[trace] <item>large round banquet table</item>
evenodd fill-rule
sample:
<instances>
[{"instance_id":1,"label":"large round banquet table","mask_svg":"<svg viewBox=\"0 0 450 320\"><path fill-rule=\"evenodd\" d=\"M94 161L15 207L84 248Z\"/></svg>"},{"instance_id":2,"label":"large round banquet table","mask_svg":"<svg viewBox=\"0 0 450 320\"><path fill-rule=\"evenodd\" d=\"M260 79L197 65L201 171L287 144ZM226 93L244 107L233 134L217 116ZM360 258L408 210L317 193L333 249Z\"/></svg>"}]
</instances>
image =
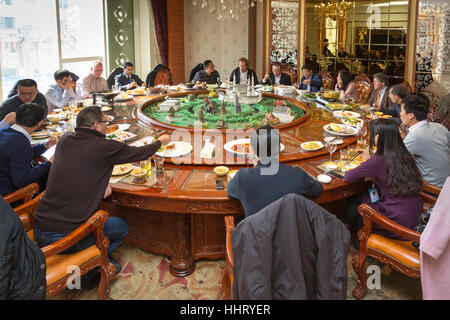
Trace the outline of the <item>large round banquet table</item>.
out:
<instances>
[{"instance_id":1,"label":"large round banquet table","mask_svg":"<svg viewBox=\"0 0 450 320\"><path fill-rule=\"evenodd\" d=\"M237 156L223 149L228 141L249 137L253 130L204 129L193 126L179 126L169 121L165 122L149 116L148 109L169 97L185 97L190 94L205 95L208 91L202 91L181 91L135 97L135 105L114 103L111 110L104 112L113 118L115 124L128 124L128 131L136 135L135 139L127 143L134 145L156 134L170 133L173 141L187 141L194 147L190 153L177 158L165 158L164 173L152 173L158 181L150 186L129 183L130 179L111 179L113 194L102 202L102 207L112 215L121 217L127 220L130 226L128 235L125 240L127 244L155 254L163 254L170 258L170 272L175 276L184 277L195 271L195 261L202 259L217 259L225 257L225 228L224 217L230 215L241 218L245 215L239 200L229 198L227 194L227 176L218 177L213 169L217 166L227 166L231 171L252 166L248 157ZM293 96L279 96L264 92L264 101L277 105L281 101L299 109L299 118L289 123L276 126L279 131L284 149L280 155L280 161L286 164L299 167L315 178L324 172L317 167L330 159L326 147L316 151L303 151L299 145L308 141L324 141L324 125L337 121L331 112L317 108L314 102ZM331 183L323 184L324 192L319 198L312 200L334 214L342 216L349 197L362 191L365 187L365 182L349 185L341 179L333 177ZM216 145L215 156L211 159L201 158L200 153L207 140ZM339 149L356 145L357 136L342 137L343 143L337 146L337 150L333 155L333 159L339 159ZM216 180L223 180L225 190L216 190Z\"/></svg>"}]
</instances>

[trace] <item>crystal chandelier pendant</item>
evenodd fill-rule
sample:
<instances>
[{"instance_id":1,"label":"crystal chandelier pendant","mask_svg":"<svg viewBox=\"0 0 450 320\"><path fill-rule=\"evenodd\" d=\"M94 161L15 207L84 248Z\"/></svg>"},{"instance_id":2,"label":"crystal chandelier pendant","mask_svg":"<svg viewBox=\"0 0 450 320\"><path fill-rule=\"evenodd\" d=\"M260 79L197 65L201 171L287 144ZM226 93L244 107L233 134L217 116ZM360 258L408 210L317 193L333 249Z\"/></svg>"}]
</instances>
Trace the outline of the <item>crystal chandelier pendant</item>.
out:
<instances>
[{"instance_id":1,"label":"crystal chandelier pendant","mask_svg":"<svg viewBox=\"0 0 450 320\"><path fill-rule=\"evenodd\" d=\"M257 0L201 0L201 8L203 9L209 6L208 12L211 14L216 13L217 17L217 20L228 19L235 20L239 20L239 11L242 13L247 12L250 8L254 8L256 4ZM195 6L200 2L197 0L192 0L192 5ZM259 2L263 3L263 0L259 0Z\"/></svg>"}]
</instances>

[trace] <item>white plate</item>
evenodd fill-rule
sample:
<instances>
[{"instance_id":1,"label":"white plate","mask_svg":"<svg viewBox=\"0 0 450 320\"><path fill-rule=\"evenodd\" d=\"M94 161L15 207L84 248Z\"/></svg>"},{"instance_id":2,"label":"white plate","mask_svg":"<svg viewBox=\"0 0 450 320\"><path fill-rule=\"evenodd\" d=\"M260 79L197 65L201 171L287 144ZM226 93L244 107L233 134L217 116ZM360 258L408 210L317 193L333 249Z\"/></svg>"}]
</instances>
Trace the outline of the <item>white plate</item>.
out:
<instances>
[{"instance_id":1,"label":"white plate","mask_svg":"<svg viewBox=\"0 0 450 320\"><path fill-rule=\"evenodd\" d=\"M340 109L339 111L335 111L333 112L333 116L337 118L359 118L362 116L358 113L350 111L346 111L342 112Z\"/></svg>"},{"instance_id":2,"label":"white plate","mask_svg":"<svg viewBox=\"0 0 450 320\"><path fill-rule=\"evenodd\" d=\"M330 124L328 124L323 127L324 131L330 134L338 136L346 137L353 136L357 134L357 129L350 126L338 124L339 125L342 127L347 127L347 131L348 129L349 133L343 133L345 132L340 133L330 130L329 125Z\"/></svg>"},{"instance_id":3,"label":"white plate","mask_svg":"<svg viewBox=\"0 0 450 320\"><path fill-rule=\"evenodd\" d=\"M333 137L327 137L323 139L325 140L323 141L327 142L333 139L335 139L332 142L332 144L337 145L343 144L343 140L339 138Z\"/></svg>"},{"instance_id":4,"label":"white plate","mask_svg":"<svg viewBox=\"0 0 450 320\"><path fill-rule=\"evenodd\" d=\"M171 142L171 143L175 144L175 148L170 150L166 150L158 152L156 152L156 155L163 157L178 157L183 156L191 152L193 148L191 144L187 142L181 141L175 141Z\"/></svg>"},{"instance_id":5,"label":"white plate","mask_svg":"<svg viewBox=\"0 0 450 320\"><path fill-rule=\"evenodd\" d=\"M130 144L132 146L138 147L146 145L150 144L154 142L154 138L152 137L145 137L145 138L138 140ZM146 141L146 144L145 143Z\"/></svg>"},{"instance_id":6,"label":"white plate","mask_svg":"<svg viewBox=\"0 0 450 320\"><path fill-rule=\"evenodd\" d=\"M250 143L250 139L246 138L248 139L239 139L227 142L224 146L224 149L229 152L239 155L251 155L251 153L247 153L234 151L232 147L238 144L241 144ZM285 149L284 145L280 143L280 154Z\"/></svg>"},{"instance_id":7,"label":"white plate","mask_svg":"<svg viewBox=\"0 0 450 320\"><path fill-rule=\"evenodd\" d=\"M131 124L117 124L118 128L117 130L113 131L108 133L108 135L119 131L125 131L129 129L130 125Z\"/></svg>"},{"instance_id":8,"label":"white plate","mask_svg":"<svg viewBox=\"0 0 450 320\"><path fill-rule=\"evenodd\" d=\"M346 119L341 119L342 123L349 126L357 128L358 127L358 123L354 124L353 124L346 122ZM357 119L359 122L361 127L362 126L364 125L364 120L363 120L359 118Z\"/></svg>"},{"instance_id":9,"label":"white plate","mask_svg":"<svg viewBox=\"0 0 450 320\"><path fill-rule=\"evenodd\" d=\"M299 146L303 149L301 150L308 151L316 151L322 149L324 146L322 142L320 141L309 141L304 143L303 143ZM308 149L304 147L307 143L311 143L309 142L314 142L318 144L319 146L318 148L312 149Z\"/></svg>"},{"instance_id":10,"label":"white plate","mask_svg":"<svg viewBox=\"0 0 450 320\"><path fill-rule=\"evenodd\" d=\"M129 132L120 131L116 131L112 133L106 135L107 139L110 135L115 135L115 137L113 138L108 138L114 140L121 142L126 142L134 139L138 136L137 135Z\"/></svg>"}]
</instances>

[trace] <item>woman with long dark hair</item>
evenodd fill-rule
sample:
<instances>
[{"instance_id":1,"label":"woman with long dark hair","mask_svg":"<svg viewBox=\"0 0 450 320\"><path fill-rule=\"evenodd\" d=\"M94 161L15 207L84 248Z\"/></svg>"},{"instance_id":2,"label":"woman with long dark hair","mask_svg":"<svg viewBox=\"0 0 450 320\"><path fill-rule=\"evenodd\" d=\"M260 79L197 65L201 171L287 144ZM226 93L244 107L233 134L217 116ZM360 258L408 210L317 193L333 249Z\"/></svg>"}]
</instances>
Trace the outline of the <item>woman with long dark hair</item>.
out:
<instances>
[{"instance_id":1,"label":"woman with long dark hair","mask_svg":"<svg viewBox=\"0 0 450 320\"><path fill-rule=\"evenodd\" d=\"M340 92L340 99L346 99L351 98L355 100L359 99L358 98L358 93L357 91L355 82L352 80L354 79L352 74L345 70L341 70L338 74L337 79L337 83L335 87L335 90Z\"/></svg>"},{"instance_id":2,"label":"woman with long dark hair","mask_svg":"<svg viewBox=\"0 0 450 320\"><path fill-rule=\"evenodd\" d=\"M376 188L378 196L366 192L362 195L361 202L367 204L388 218L407 228L414 229L423 210L423 202L419 194L423 189L423 179L414 159L404 145L395 122L389 119L379 119L369 122L370 140L370 148L376 147L376 152L372 158L367 150L363 150L361 156L365 161L361 165L345 174L345 181L351 184L367 177L373 178L373 185L371 189ZM374 225L374 232L396 239L403 239L390 232ZM352 223L358 222L361 227L361 217L355 212L348 212L347 222Z\"/></svg>"}]
</instances>

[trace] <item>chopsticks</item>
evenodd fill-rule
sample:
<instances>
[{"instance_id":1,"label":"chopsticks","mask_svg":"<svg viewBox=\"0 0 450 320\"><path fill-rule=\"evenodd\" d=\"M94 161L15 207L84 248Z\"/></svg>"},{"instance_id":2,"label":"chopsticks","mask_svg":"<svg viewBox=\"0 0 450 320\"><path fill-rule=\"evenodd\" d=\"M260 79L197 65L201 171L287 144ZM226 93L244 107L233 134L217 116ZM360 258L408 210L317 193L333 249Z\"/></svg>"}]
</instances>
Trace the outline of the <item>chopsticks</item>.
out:
<instances>
[{"instance_id":1,"label":"chopsticks","mask_svg":"<svg viewBox=\"0 0 450 320\"><path fill-rule=\"evenodd\" d=\"M353 160L354 160L362 153L361 151L357 151L353 156L353 157L348 160L347 161L345 164L346 165L350 164Z\"/></svg>"}]
</instances>

